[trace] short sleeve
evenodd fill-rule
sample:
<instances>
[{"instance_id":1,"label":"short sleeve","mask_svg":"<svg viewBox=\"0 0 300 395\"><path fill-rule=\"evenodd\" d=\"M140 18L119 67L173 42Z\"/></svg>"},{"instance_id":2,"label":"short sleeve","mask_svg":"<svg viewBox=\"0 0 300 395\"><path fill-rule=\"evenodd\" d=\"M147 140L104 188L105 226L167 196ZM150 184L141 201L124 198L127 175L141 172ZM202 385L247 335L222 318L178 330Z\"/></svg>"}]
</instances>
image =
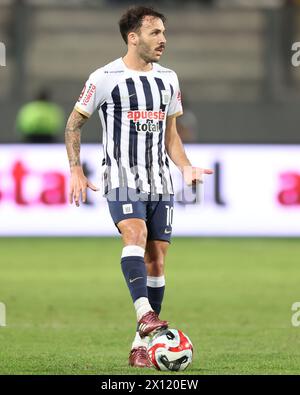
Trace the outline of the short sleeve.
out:
<instances>
[{"instance_id":1,"label":"short sleeve","mask_svg":"<svg viewBox=\"0 0 300 395\"><path fill-rule=\"evenodd\" d=\"M177 76L174 72L174 78L171 84L174 90L171 97L170 104L168 110L167 116L178 116L183 114L183 111L181 99L181 93Z\"/></svg>"},{"instance_id":2,"label":"short sleeve","mask_svg":"<svg viewBox=\"0 0 300 395\"><path fill-rule=\"evenodd\" d=\"M85 84L76 104L75 105L75 109L80 113L88 117L90 117L97 108L104 100L104 84L105 74L101 67L89 76L89 77Z\"/></svg>"}]
</instances>

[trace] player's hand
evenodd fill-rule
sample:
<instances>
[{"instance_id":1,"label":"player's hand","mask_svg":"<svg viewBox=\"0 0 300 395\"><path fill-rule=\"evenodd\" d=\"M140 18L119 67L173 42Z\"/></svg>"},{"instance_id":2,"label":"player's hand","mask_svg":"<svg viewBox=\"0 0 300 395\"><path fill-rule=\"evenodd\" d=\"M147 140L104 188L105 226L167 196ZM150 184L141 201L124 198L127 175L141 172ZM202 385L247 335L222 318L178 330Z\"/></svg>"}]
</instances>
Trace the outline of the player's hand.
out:
<instances>
[{"instance_id":1,"label":"player's hand","mask_svg":"<svg viewBox=\"0 0 300 395\"><path fill-rule=\"evenodd\" d=\"M215 172L211 169L207 169L190 166L186 166L183 170L183 176L184 180L188 186L194 186L199 183L203 183L204 179L203 175L206 174L210 175L214 173Z\"/></svg>"},{"instance_id":2,"label":"player's hand","mask_svg":"<svg viewBox=\"0 0 300 395\"><path fill-rule=\"evenodd\" d=\"M99 191L99 188L98 188L94 185L86 178L84 174L81 166L77 166L72 169L71 174L70 184L69 197L69 201L71 205L74 201L77 207L80 205L80 197L81 195L81 200L84 204L86 202L87 194L87 188L89 188L94 191Z\"/></svg>"}]
</instances>

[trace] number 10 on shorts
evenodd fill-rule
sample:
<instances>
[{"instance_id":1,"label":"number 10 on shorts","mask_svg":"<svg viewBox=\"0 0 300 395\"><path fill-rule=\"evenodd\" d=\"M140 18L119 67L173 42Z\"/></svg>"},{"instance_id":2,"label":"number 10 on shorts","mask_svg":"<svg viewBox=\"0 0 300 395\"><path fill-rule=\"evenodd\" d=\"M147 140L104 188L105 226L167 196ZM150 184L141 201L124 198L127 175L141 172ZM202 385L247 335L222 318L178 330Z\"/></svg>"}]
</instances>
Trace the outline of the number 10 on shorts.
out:
<instances>
[{"instance_id":1,"label":"number 10 on shorts","mask_svg":"<svg viewBox=\"0 0 300 395\"><path fill-rule=\"evenodd\" d=\"M172 227L173 221L173 213L174 207L170 207L169 205L165 205L165 206L167 210L166 222L166 226L168 226Z\"/></svg>"}]
</instances>

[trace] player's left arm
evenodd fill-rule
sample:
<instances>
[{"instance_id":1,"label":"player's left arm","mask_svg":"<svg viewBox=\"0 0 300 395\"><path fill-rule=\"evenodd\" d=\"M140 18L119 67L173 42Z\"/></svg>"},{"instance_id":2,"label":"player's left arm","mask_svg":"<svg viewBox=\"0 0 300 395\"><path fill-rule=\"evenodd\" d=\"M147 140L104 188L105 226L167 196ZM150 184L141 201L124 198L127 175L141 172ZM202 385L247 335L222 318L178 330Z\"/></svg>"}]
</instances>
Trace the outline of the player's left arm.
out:
<instances>
[{"instance_id":1,"label":"player's left arm","mask_svg":"<svg viewBox=\"0 0 300 395\"><path fill-rule=\"evenodd\" d=\"M213 174L213 170L209 169L201 168L192 166L192 165L187 156L183 145L180 137L177 131L176 122L176 116L168 116L166 123L165 144L167 153L170 158L179 169L181 171L185 181L187 185L191 186L200 182L203 183L203 174Z\"/></svg>"}]
</instances>

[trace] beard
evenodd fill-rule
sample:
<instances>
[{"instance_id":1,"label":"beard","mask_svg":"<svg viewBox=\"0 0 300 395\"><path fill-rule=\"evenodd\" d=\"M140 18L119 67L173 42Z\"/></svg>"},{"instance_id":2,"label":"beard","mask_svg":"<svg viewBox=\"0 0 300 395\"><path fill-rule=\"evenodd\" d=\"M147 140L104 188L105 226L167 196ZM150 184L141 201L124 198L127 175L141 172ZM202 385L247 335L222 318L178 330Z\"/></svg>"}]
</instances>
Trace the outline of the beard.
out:
<instances>
[{"instance_id":1,"label":"beard","mask_svg":"<svg viewBox=\"0 0 300 395\"><path fill-rule=\"evenodd\" d=\"M140 57L147 63L155 63L159 62L160 58L160 55L159 57L155 56L154 51L155 50L152 50L150 46L143 41L140 41L140 44L138 52Z\"/></svg>"}]
</instances>

